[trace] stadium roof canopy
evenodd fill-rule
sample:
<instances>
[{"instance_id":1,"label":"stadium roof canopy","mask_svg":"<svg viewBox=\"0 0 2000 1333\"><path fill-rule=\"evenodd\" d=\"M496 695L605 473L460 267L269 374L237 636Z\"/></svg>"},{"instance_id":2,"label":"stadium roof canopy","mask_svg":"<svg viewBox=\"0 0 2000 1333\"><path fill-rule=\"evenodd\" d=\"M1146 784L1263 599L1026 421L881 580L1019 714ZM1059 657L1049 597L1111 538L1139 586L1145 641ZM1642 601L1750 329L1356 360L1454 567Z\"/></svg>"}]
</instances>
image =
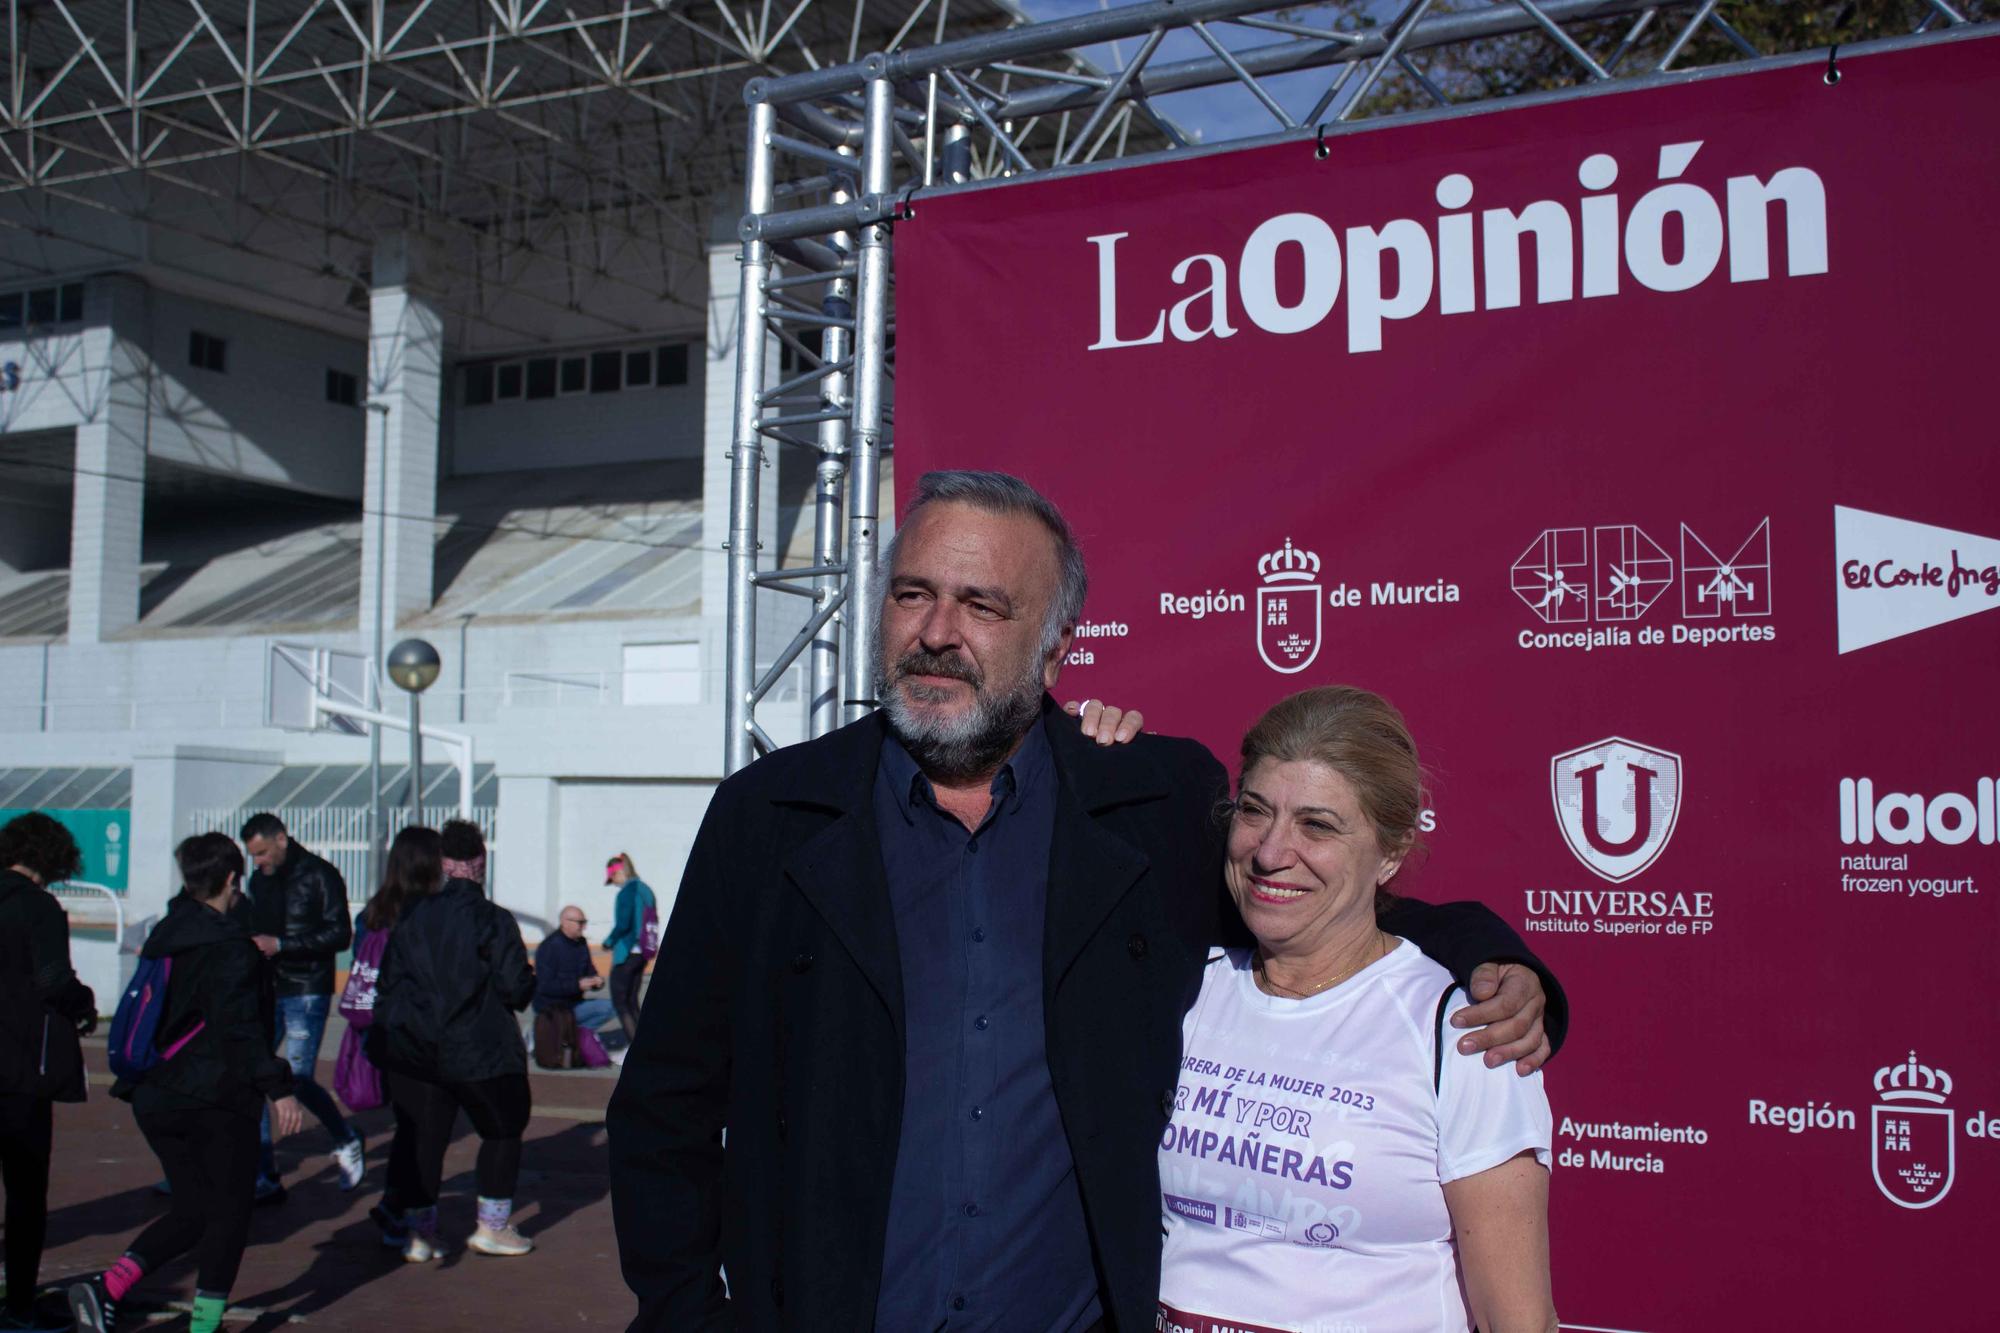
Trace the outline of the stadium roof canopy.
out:
<instances>
[{"instance_id":1,"label":"stadium roof canopy","mask_svg":"<svg viewBox=\"0 0 2000 1333\"><path fill-rule=\"evenodd\" d=\"M364 330L372 241L386 230L418 231L430 240L428 279L442 289L455 346L466 352L701 327L713 214L729 239L741 207L744 83L752 77L812 70L885 49L1002 29L1026 21L1007 0L8 0L0 120L0 283L112 268L139 271L156 282L348 332Z\"/></svg>"}]
</instances>

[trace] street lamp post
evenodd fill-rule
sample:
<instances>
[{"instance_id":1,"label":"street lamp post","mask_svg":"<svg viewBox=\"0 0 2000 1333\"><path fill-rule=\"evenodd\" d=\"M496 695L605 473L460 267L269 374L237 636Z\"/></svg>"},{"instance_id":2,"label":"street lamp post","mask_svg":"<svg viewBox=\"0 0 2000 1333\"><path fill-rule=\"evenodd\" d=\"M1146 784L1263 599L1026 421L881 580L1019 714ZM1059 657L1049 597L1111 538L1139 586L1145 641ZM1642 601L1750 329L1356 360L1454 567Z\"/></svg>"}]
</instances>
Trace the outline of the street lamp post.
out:
<instances>
[{"instance_id":1,"label":"street lamp post","mask_svg":"<svg viewBox=\"0 0 2000 1333\"><path fill-rule=\"evenodd\" d=\"M410 704L411 778L409 799L410 824L422 824L422 752L420 696L436 679L440 671L441 661L437 650L424 639L413 638L401 641L390 651L386 663L387 674L396 685L408 692Z\"/></svg>"}]
</instances>

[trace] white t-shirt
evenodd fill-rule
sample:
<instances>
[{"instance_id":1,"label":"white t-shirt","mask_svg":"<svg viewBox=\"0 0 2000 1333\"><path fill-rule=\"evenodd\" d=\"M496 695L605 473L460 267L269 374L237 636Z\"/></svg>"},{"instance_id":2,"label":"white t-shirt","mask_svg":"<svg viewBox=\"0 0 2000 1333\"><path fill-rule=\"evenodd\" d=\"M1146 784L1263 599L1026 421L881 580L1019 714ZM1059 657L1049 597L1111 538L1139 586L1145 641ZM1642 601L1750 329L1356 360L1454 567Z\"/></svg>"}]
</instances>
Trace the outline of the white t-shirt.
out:
<instances>
[{"instance_id":1,"label":"white t-shirt","mask_svg":"<svg viewBox=\"0 0 2000 1333\"><path fill-rule=\"evenodd\" d=\"M1298 1333L1462 1333L1470 1327L1441 1184L1497 1166L1528 1149L1547 1167L1553 1124L1540 1073L1521 1079L1508 1064L1494 1070L1446 1045L1438 1090L1432 1084L1437 1009L1450 975L1405 940L1341 985L1304 1000L1268 996L1255 985L1249 950L1229 951L1209 963L1198 1000L1184 1020L1183 1059L1174 1113L1159 1152L1164 1228L1161 1330L1268 1329ZM1456 992L1447 1013L1468 1002Z\"/></svg>"}]
</instances>

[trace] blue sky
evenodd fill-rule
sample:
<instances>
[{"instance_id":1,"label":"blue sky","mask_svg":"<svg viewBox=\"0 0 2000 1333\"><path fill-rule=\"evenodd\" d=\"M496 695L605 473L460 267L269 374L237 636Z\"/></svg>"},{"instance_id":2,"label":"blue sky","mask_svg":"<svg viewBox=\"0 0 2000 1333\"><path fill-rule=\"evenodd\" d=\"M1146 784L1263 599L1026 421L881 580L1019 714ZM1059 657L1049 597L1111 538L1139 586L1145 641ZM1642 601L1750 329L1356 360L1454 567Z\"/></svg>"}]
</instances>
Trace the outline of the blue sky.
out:
<instances>
[{"instance_id":1,"label":"blue sky","mask_svg":"<svg viewBox=\"0 0 2000 1333\"><path fill-rule=\"evenodd\" d=\"M1218 142L1277 132L1283 127L1245 88L1233 83L1208 89L1171 94L1154 99L1154 106L1193 137ZM1297 120L1302 120L1340 70L1332 66L1263 80L1263 88ZM1016 0L1025 11L1040 21L1118 7L1107 0ZM1174 30L1167 35L1148 67L1176 61L1210 56L1210 50L1192 30ZM1283 34L1220 23L1210 25L1210 31L1232 51L1288 41ZM1122 68L1141 45L1142 37L1086 48L1084 54L1109 72ZM1328 27L1330 16L1353 5L1301 5L1286 12L1288 20L1316 27Z\"/></svg>"}]
</instances>

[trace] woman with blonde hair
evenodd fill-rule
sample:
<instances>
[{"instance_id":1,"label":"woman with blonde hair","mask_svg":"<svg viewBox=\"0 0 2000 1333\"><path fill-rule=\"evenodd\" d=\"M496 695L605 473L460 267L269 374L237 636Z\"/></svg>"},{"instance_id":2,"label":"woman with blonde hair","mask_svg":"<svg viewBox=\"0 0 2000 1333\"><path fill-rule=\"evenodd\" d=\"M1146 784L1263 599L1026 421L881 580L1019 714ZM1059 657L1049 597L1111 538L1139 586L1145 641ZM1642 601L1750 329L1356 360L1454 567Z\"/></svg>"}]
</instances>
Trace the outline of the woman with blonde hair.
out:
<instances>
[{"instance_id":1,"label":"woman with blonde hair","mask_svg":"<svg viewBox=\"0 0 2000 1333\"><path fill-rule=\"evenodd\" d=\"M1183 1026L1183 1084L1158 1154L1164 1211L1161 1327L1289 1330L1337 1322L1376 1333L1553 1331L1547 1224L1551 1115L1539 1072L1527 1077L1459 1052L1446 1040L1445 1017L1467 1002L1445 969L1390 930L1391 883L1417 845L1424 795L1416 747L1398 711L1368 690L1336 686L1305 690L1274 705L1244 737L1238 793L1230 808L1224 877L1255 945L1214 952Z\"/></svg>"}]
</instances>

